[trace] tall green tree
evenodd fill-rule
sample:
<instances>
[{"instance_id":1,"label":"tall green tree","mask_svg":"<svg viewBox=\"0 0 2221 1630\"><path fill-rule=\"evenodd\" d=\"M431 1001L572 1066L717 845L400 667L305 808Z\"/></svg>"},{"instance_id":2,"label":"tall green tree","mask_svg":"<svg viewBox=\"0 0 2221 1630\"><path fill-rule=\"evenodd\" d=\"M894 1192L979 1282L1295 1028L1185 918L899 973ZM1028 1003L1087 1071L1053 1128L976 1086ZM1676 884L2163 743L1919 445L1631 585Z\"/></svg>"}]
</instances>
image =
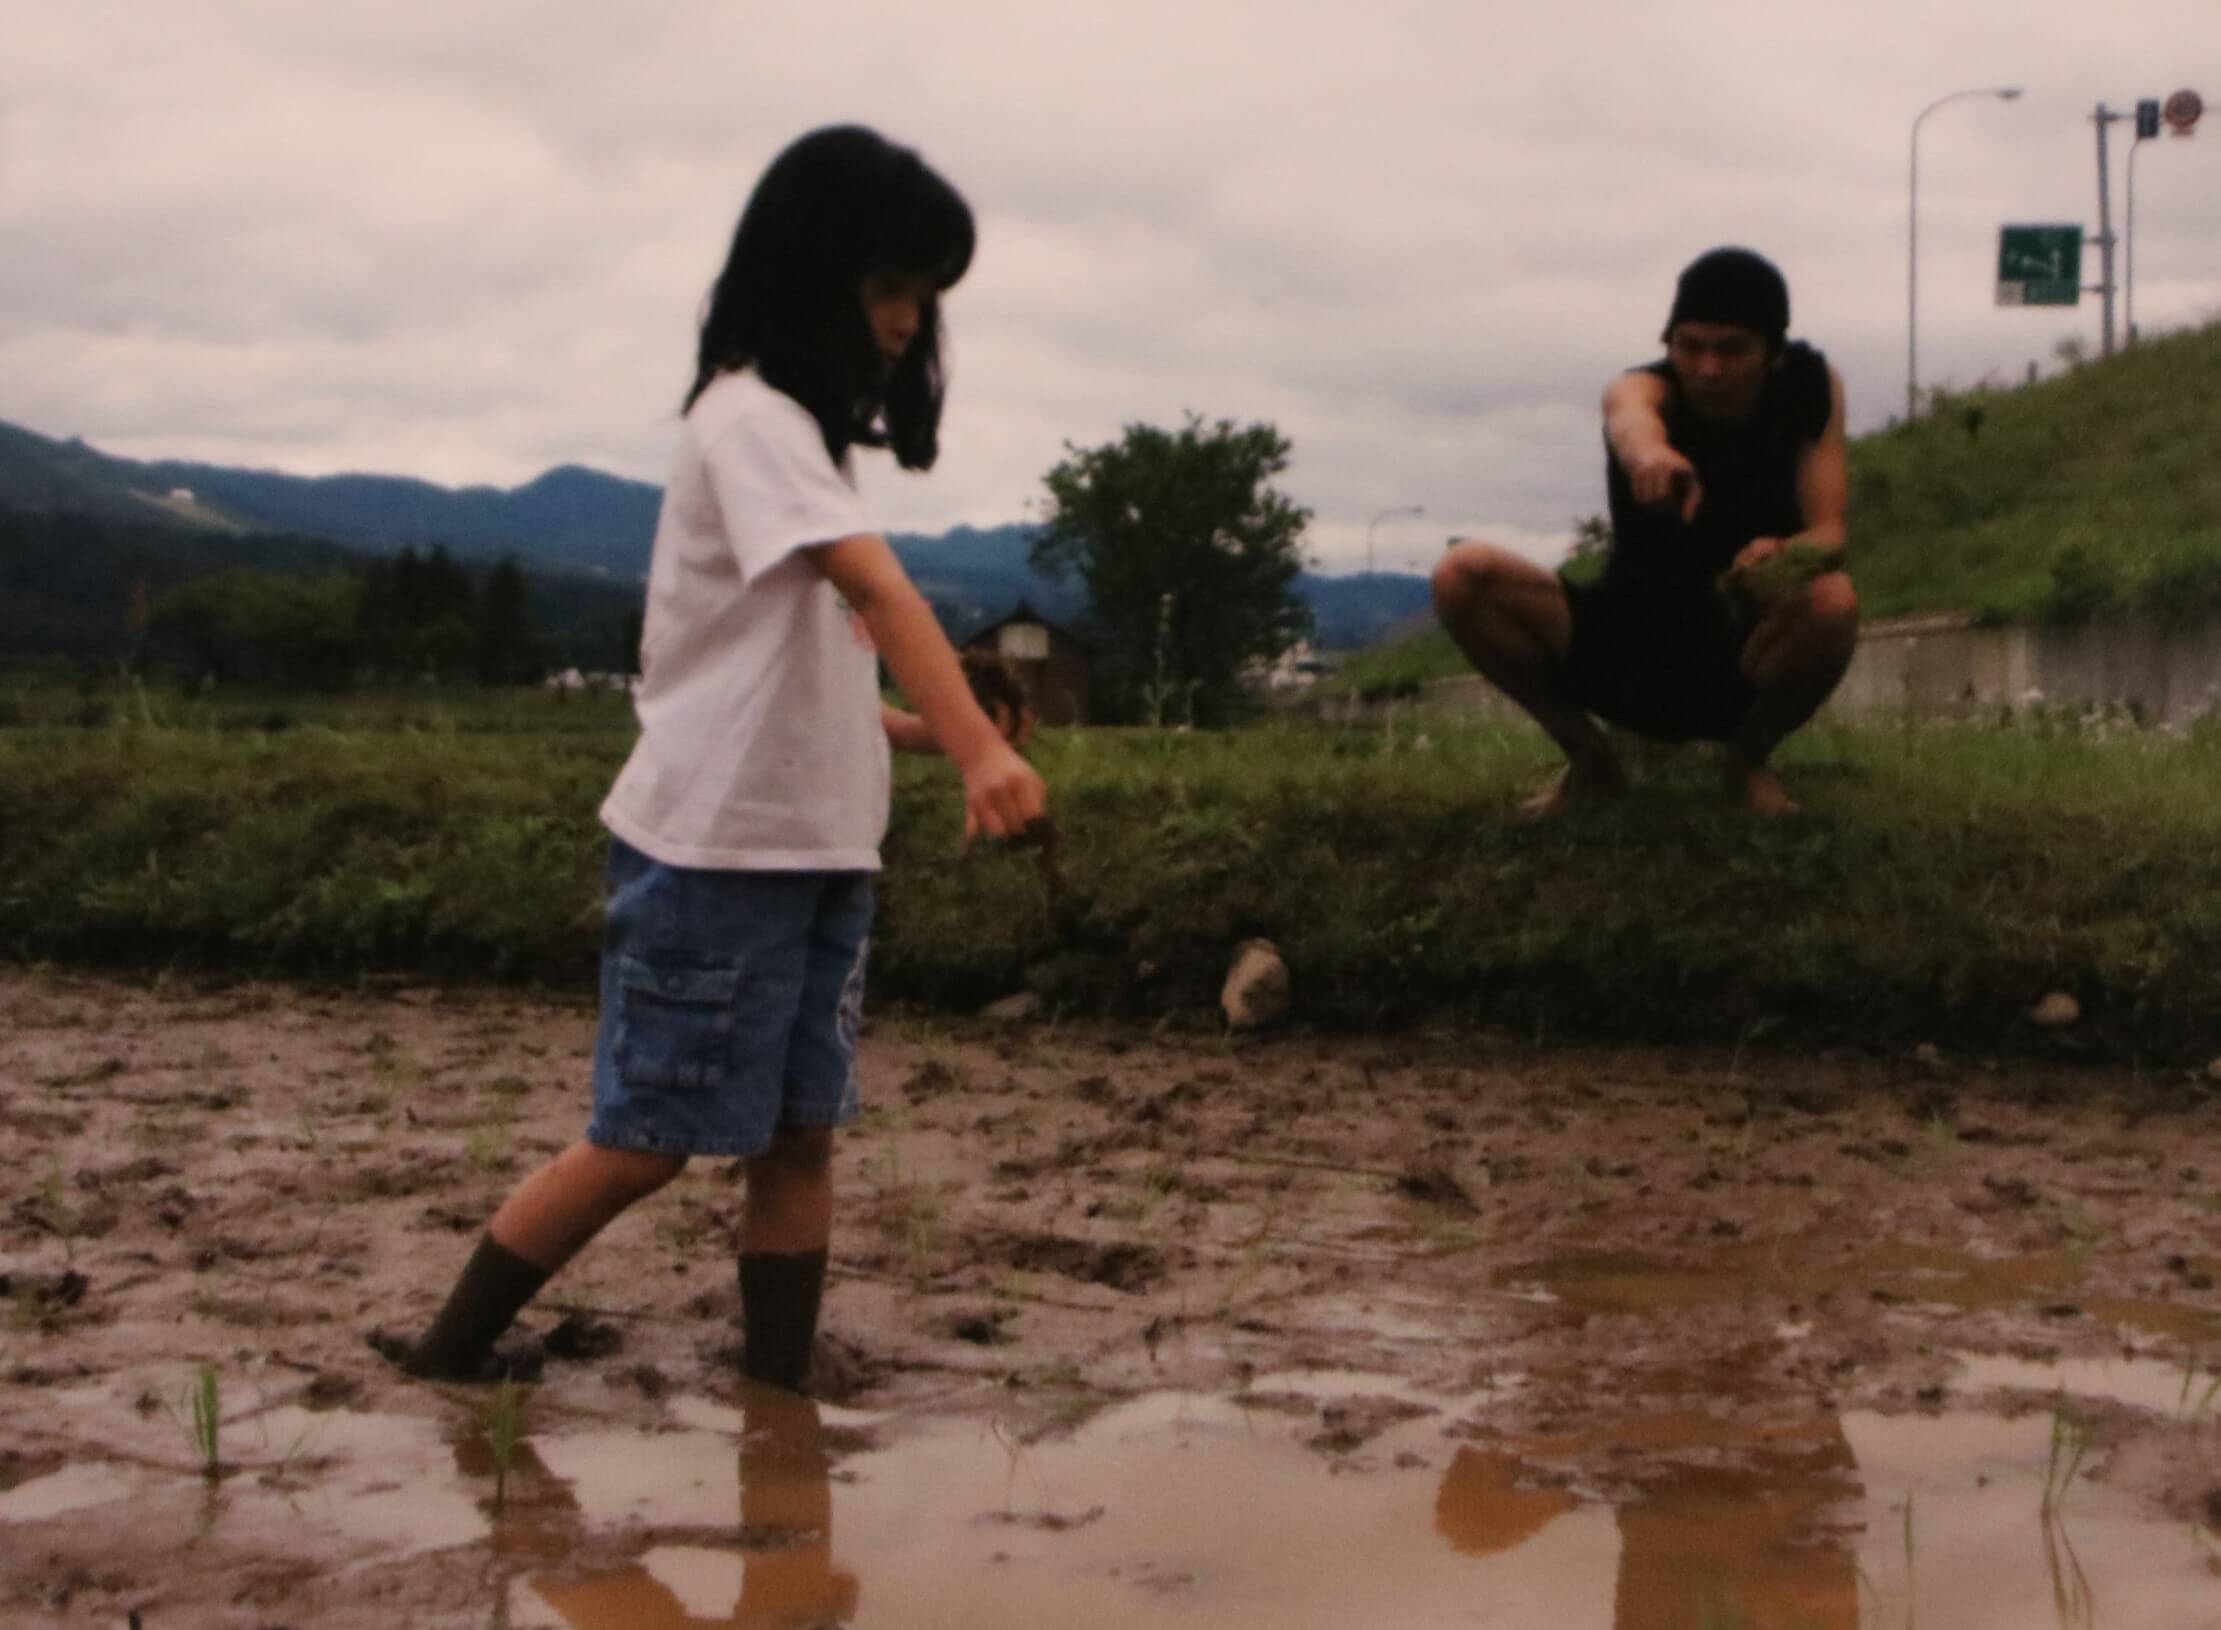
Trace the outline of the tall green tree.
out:
<instances>
[{"instance_id":1,"label":"tall green tree","mask_svg":"<svg viewBox=\"0 0 2221 1630\"><path fill-rule=\"evenodd\" d=\"M537 644L529 610L527 580L513 558L505 556L490 572L477 598L474 659L479 681L491 685L530 683L540 677L546 665Z\"/></svg>"},{"instance_id":2,"label":"tall green tree","mask_svg":"<svg viewBox=\"0 0 2221 1630\"><path fill-rule=\"evenodd\" d=\"M357 662L357 580L343 572L306 576L241 567L195 578L152 601L148 622L149 647L171 651L190 673L224 681L240 681L296 688L339 689L348 684Z\"/></svg>"},{"instance_id":3,"label":"tall green tree","mask_svg":"<svg viewBox=\"0 0 2221 1630\"><path fill-rule=\"evenodd\" d=\"M1130 424L1119 440L1092 449L1074 449L1045 477L1052 508L1031 549L1031 564L1046 577L1077 576L1085 586L1097 638L1095 689L1113 717L1217 724L1225 721L1235 700L1241 668L1250 658L1274 656L1308 630L1311 616L1292 588L1302 566L1302 535L1310 514L1270 485L1285 469L1291 444L1272 424L1204 423L1193 414L1179 430Z\"/></svg>"}]
</instances>

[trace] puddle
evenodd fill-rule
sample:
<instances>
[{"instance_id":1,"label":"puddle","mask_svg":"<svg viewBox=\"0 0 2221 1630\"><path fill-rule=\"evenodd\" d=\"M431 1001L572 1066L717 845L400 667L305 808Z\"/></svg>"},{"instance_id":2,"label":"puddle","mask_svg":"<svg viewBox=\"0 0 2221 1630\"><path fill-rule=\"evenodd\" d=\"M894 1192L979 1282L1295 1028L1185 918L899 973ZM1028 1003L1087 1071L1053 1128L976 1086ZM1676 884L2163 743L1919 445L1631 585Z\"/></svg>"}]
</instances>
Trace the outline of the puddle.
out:
<instances>
[{"instance_id":1,"label":"puddle","mask_svg":"<svg viewBox=\"0 0 2221 1630\"><path fill-rule=\"evenodd\" d=\"M2216 1377L2197 1366L2171 1365L2148 1359L2070 1359L2042 1362L1995 1355L1957 1355L1961 1373L1955 1380L1956 1389L1966 1392L1992 1390L2015 1391L2108 1401L2164 1416L2188 1416L2198 1411Z\"/></svg>"},{"instance_id":2,"label":"puddle","mask_svg":"<svg viewBox=\"0 0 2221 1630\"><path fill-rule=\"evenodd\" d=\"M120 1468L94 1463L66 1467L41 1477L30 1479L0 1496L0 1522L32 1522L43 1521L123 1499L138 1487L137 1480Z\"/></svg>"},{"instance_id":3,"label":"puddle","mask_svg":"<svg viewBox=\"0 0 2221 1630\"><path fill-rule=\"evenodd\" d=\"M27 1481L0 1497L0 1523L105 1522L129 1536L166 1502L205 1515L208 1530L318 1558L328 1570L455 1548L442 1566L489 1578L489 1616L518 1630L662 1630L845 1623L934 1630L1040 1623L1080 1629L1326 1630L1360 1623L1568 1630L2030 1630L2221 1625L2221 1539L2158 1518L2094 1456L2053 1519L2041 1511L2053 1430L2049 1410L1727 1418L1697 1410L1597 1418L1558 1436L1492 1436L1493 1393L1437 1396L1375 1373L1313 1370L1258 1375L1254 1387L1300 1406L1260 1411L1236 1397L1161 1392L1114 1403L1067 1436L1021 1444L989 1421L863 1414L767 1395L739 1407L675 1398L664 1430L531 1430L513 1475L509 1511L490 1517L491 1456L475 1413L428 1419L272 1408L228 1425L227 1452L249 1463L212 1494L186 1471L88 1463ZM2148 1361L2060 1363L1964 1357L1952 1397L1971 1406L2002 1390L2110 1398L2150 1412L2150 1431L2179 1433L2183 1370ZM1321 1419L1353 1401L1406 1405L1349 1452L1321 1451Z\"/></svg>"},{"instance_id":4,"label":"puddle","mask_svg":"<svg viewBox=\"0 0 2221 1630\"><path fill-rule=\"evenodd\" d=\"M1804 1302L1825 1295L1854 1295L1968 1311L2034 1311L2064 1302L2101 1325L2122 1326L2195 1345L2221 1336L2221 1311L2154 1299L2082 1297L2083 1265L2070 1251L1994 1259L1918 1245L1890 1244L1858 1248L1828 1235L1815 1235L1768 1241L1738 1241L1707 1252L1703 1267L1629 1252L1576 1254L1498 1271L1497 1285L1535 1300L1590 1314L1670 1313L1700 1307L1746 1305L1760 1298L1787 1297Z\"/></svg>"},{"instance_id":5,"label":"puddle","mask_svg":"<svg viewBox=\"0 0 2221 1630\"><path fill-rule=\"evenodd\" d=\"M2021 1627L2097 1630L2206 1629L2221 1624L2221 1590L2212 1538L2181 1525L2156 1520L2125 1494L2085 1475L2077 1479L2054 1518L2042 1512L2042 1489L2051 1449L2051 1418L2038 1411L2012 1421L1985 1416L1947 1416L1939 1420L1858 1414L1845 1417L1844 1430L1869 1494L1858 1563L1869 1586L1874 1625L1935 1624L1962 1630Z\"/></svg>"},{"instance_id":6,"label":"puddle","mask_svg":"<svg viewBox=\"0 0 2221 1630\"><path fill-rule=\"evenodd\" d=\"M643 1528L635 1558L622 1568L575 1574L553 1560L578 1548L558 1532L540 1536L552 1565L514 1581L507 1623L548 1630L833 1623L973 1630L981 1623L1298 1630L1368 1622L1588 1630L1700 1630L1706 1626L1889 1630L1926 1621L1959 1630L2206 1625L2221 1611L2221 1589L2193 1536L2085 1476L2056 1522L2039 1510L2050 1447L2048 1414L1891 1417L1863 1412L1751 1427L1692 1413L1603 1422L1577 1438L1460 1441L1460 1412L1485 1428L1486 1404L1436 1399L1429 1416L1396 1422L1351 1458L1306 1449L1317 1417L1282 1418L1221 1397L1159 1393L1110 1407L1068 1438L1019 1446L977 1422L882 1422L883 1437L841 1454L804 1407L748 1436L610 1434L541 1445L584 1533L613 1522ZM1257 1385L1318 1400L1415 1397L1405 1383L1353 1373L1305 1372L1260 1377ZM2142 1397L2163 1366L2143 1365L2127 1381L2029 1365L2072 1387L2101 1380ZM1986 1371L1973 1361L1967 1386L2019 1384L2019 1370Z\"/></svg>"},{"instance_id":7,"label":"puddle","mask_svg":"<svg viewBox=\"0 0 2221 1630\"><path fill-rule=\"evenodd\" d=\"M490 1532L480 1503L488 1490L459 1483L454 1435L480 1436L477 1421L461 1417L453 1427L425 1418L259 1406L244 1388L227 1403L219 1447L227 1474L213 1486L192 1468L182 1442L183 1430L160 1417L142 1418L108 1388L56 1394L66 1416L92 1429L131 1422L134 1428L117 1447L129 1460L89 1460L24 1483L0 1498L0 1523L33 1523L67 1516L74 1522L108 1521L128 1541L141 1514L188 1511L203 1538L253 1541L276 1532L337 1561L385 1561L481 1540Z\"/></svg>"}]
</instances>

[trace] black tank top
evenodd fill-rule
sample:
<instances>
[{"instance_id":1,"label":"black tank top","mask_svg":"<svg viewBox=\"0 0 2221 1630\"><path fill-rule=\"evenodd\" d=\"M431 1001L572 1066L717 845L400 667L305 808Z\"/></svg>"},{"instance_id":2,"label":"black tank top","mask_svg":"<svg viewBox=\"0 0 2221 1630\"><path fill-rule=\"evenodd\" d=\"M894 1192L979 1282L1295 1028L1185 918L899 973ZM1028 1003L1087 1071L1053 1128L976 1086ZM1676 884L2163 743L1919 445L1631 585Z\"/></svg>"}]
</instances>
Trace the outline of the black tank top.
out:
<instances>
[{"instance_id":1,"label":"black tank top","mask_svg":"<svg viewBox=\"0 0 2221 1630\"><path fill-rule=\"evenodd\" d=\"M1747 543L1759 537L1789 537L1805 528L1796 475L1803 451L1824 432L1832 413L1832 385L1824 355L1803 342L1792 342L1764 381L1757 413L1747 421L1727 423L1702 419L1689 407L1669 364L1662 359L1642 369L1663 379L1668 386L1662 412L1670 445L1694 464L1704 498L1693 523L1684 523L1675 508L1650 508L1635 502L1630 480L1607 444L1607 493L1614 542L1604 573L1606 581L1655 589L1709 587Z\"/></svg>"}]
</instances>

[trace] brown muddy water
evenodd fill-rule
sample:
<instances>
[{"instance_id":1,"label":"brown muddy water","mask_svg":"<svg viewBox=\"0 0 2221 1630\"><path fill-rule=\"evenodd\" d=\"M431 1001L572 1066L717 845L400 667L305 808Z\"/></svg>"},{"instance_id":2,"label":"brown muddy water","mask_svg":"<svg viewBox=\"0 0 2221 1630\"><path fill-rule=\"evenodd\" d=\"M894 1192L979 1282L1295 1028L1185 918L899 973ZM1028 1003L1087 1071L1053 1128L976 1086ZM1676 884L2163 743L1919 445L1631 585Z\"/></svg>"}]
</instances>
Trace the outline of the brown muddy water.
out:
<instances>
[{"instance_id":1,"label":"brown muddy water","mask_svg":"<svg viewBox=\"0 0 2221 1630\"><path fill-rule=\"evenodd\" d=\"M963 1630L983 1624L1270 1627L1552 1625L1574 1630L1698 1630L1702 1627L2197 1627L2221 1623L2221 1537L2211 1520L2172 1523L2109 1483L2087 1453L2063 1486L2058 1426L2107 1405L2192 1437L2214 1431L2199 1375L2148 1360L2033 1361L1961 1356L1942 1400L1911 1416L1859 1410L1739 1427L1730 1411L1613 1419L1561 1436L1501 1435L1489 1424L1515 1375L1485 1393L1444 1398L1388 1377L1321 1371L1256 1376L1239 1394L1150 1393L1112 1403L1069 1432L1028 1442L983 1419L845 1409L762 1393L733 1406L677 1397L656 1429L527 1431L498 1510L482 1408L458 1401L438 1418L242 1405L228 1429L241 1465L213 1487L181 1471L119 1461L73 1463L0 1493L0 1522L27 1534L48 1523L191 1528L195 1544L255 1543L378 1560L468 1551L490 1559L475 1623L568 1630L841 1624ZM97 1389L50 1395L50 1405L91 1427L124 1402ZM1320 1452L1337 1410L1377 1428L1354 1450Z\"/></svg>"},{"instance_id":2,"label":"brown muddy water","mask_svg":"<svg viewBox=\"0 0 2221 1630\"><path fill-rule=\"evenodd\" d=\"M845 1138L820 1403L749 1394L733 1375L735 1174L703 1162L595 1244L526 1320L543 1335L560 1313L598 1320L622 1350L551 1363L523 1400L522 1434L498 1509L487 1392L407 1383L369 1353L365 1330L424 1318L507 1185L576 1132L591 1013L502 997L167 990L13 973L0 990L0 1623L8 1630L333 1630L641 1626L1564 1626L1574 1630L2221 1630L2221 1101L2204 1085L2048 1067L1545 1048L1490 1036L1253 1042L883 1021L865 1041L866 1119ZM219 1476L202 1477L189 1400L203 1369L216 1379Z\"/></svg>"}]
</instances>

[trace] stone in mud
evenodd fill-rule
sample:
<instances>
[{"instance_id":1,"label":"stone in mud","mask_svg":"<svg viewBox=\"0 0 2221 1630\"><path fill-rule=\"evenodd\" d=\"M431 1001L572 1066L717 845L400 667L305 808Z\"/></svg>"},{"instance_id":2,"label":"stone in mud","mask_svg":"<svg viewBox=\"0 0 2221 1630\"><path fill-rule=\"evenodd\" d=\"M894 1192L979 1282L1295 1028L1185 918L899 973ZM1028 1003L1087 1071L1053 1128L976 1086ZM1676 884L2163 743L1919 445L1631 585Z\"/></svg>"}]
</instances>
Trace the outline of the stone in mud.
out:
<instances>
[{"instance_id":1,"label":"stone in mud","mask_svg":"<svg viewBox=\"0 0 2221 1630\"><path fill-rule=\"evenodd\" d=\"M1476 1210L1473 1200L1463 1185L1446 1165L1425 1162L1409 1166L1396 1181L1396 1189L1405 1197L1453 1211L1470 1213Z\"/></svg>"},{"instance_id":2,"label":"stone in mud","mask_svg":"<svg viewBox=\"0 0 2221 1630\"><path fill-rule=\"evenodd\" d=\"M1041 996L1028 990L1009 996L989 1004L981 1010L981 1018L997 1022L1023 1022L1040 1016L1044 1005Z\"/></svg>"},{"instance_id":3,"label":"stone in mud","mask_svg":"<svg viewBox=\"0 0 2221 1630\"><path fill-rule=\"evenodd\" d=\"M611 1356L623 1349L622 1332L612 1324L572 1310L567 1313L543 1340L542 1347L547 1356L570 1362L588 1362Z\"/></svg>"},{"instance_id":4,"label":"stone in mud","mask_svg":"<svg viewBox=\"0 0 2221 1630\"><path fill-rule=\"evenodd\" d=\"M1272 942L1259 939L1245 942L1237 951L1221 993L1221 1006L1228 1026L1237 1032L1268 1028L1287 1017L1291 1001L1290 972Z\"/></svg>"},{"instance_id":5,"label":"stone in mud","mask_svg":"<svg viewBox=\"0 0 2221 1630\"><path fill-rule=\"evenodd\" d=\"M2079 1020L2081 1010L2077 999L2068 993L2056 990L2046 994L2029 1012L2031 1022L2042 1028L2057 1029L2071 1026Z\"/></svg>"},{"instance_id":6,"label":"stone in mud","mask_svg":"<svg viewBox=\"0 0 2221 1630\"><path fill-rule=\"evenodd\" d=\"M89 1286L88 1278L74 1269L57 1272L0 1272L0 1300L11 1300L38 1313L53 1313L79 1304Z\"/></svg>"},{"instance_id":7,"label":"stone in mud","mask_svg":"<svg viewBox=\"0 0 2221 1630\"><path fill-rule=\"evenodd\" d=\"M310 1381L303 1395L303 1403L309 1410L322 1411L350 1405L358 1399L363 1389L363 1383L359 1377L334 1371L320 1371Z\"/></svg>"},{"instance_id":8,"label":"stone in mud","mask_svg":"<svg viewBox=\"0 0 2221 1630\"><path fill-rule=\"evenodd\" d=\"M956 1339L977 1345L990 1346L1005 1344L1012 1339L1006 1327L1011 1315L1004 1309L961 1313L954 1315L948 1328Z\"/></svg>"}]
</instances>

